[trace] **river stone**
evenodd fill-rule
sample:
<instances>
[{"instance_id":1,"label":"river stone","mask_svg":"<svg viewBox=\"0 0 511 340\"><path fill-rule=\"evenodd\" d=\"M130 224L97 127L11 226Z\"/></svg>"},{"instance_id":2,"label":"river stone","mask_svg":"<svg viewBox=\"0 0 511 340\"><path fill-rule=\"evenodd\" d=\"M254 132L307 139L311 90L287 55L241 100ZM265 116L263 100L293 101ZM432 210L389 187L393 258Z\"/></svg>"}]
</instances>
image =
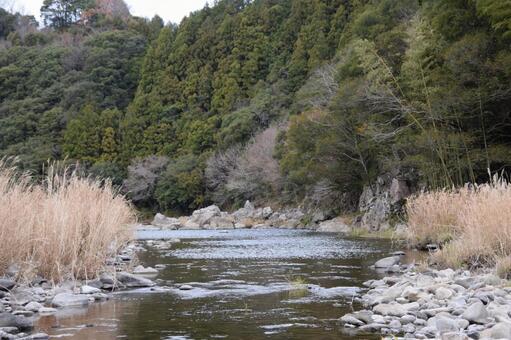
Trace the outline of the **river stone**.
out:
<instances>
[{"instance_id":1,"label":"river stone","mask_svg":"<svg viewBox=\"0 0 511 340\"><path fill-rule=\"evenodd\" d=\"M387 268L391 267L400 263L401 259L401 257L399 256L394 256L390 257L384 258L375 263L375 268Z\"/></svg>"},{"instance_id":2,"label":"river stone","mask_svg":"<svg viewBox=\"0 0 511 340\"><path fill-rule=\"evenodd\" d=\"M92 294L99 293L102 291L99 289L91 286L85 285L84 285L80 287L80 293L83 294Z\"/></svg>"},{"instance_id":3,"label":"river stone","mask_svg":"<svg viewBox=\"0 0 511 340\"><path fill-rule=\"evenodd\" d=\"M181 285L179 288L179 290L186 291L194 289L193 286L187 285Z\"/></svg>"},{"instance_id":4,"label":"river stone","mask_svg":"<svg viewBox=\"0 0 511 340\"><path fill-rule=\"evenodd\" d=\"M403 305L396 303L393 303L389 304L382 304L376 305L373 309L374 312L381 315L386 316L392 316L401 317L407 314L407 310L406 309Z\"/></svg>"},{"instance_id":5,"label":"river stone","mask_svg":"<svg viewBox=\"0 0 511 340\"><path fill-rule=\"evenodd\" d=\"M16 316L12 314L8 313L4 313L0 314L0 327L15 327L21 330L29 330L33 328L33 324L32 320L26 317L20 315Z\"/></svg>"},{"instance_id":6,"label":"river stone","mask_svg":"<svg viewBox=\"0 0 511 340\"><path fill-rule=\"evenodd\" d=\"M125 272L120 272L118 273L117 274L117 280L123 285L130 288L138 288L149 287L156 286L154 282L146 278Z\"/></svg>"},{"instance_id":7,"label":"river stone","mask_svg":"<svg viewBox=\"0 0 511 340\"><path fill-rule=\"evenodd\" d=\"M361 311L360 311L352 313L351 315L361 321L367 324L374 322L373 315L374 314L370 311L365 310Z\"/></svg>"},{"instance_id":8,"label":"river stone","mask_svg":"<svg viewBox=\"0 0 511 340\"><path fill-rule=\"evenodd\" d=\"M342 233L349 233L351 230L350 226L346 223L345 219L341 217L337 217L337 218L327 221L322 222L319 224L319 228L316 230L319 232Z\"/></svg>"},{"instance_id":9,"label":"river stone","mask_svg":"<svg viewBox=\"0 0 511 340\"><path fill-rule=\"evenodd\" d=\"M157 274L158 272L158 270L151 267L145 267L141 265L135 267L133 271L134 274Z\"/></svg>"},{"instance_id":10,"label":"river stone","mask_svg":"<svg viewBox=\"0 0 511 340\"><path fill-rule=\"evenodd\" d=\"M81 295L77 295L69 293L60 293L62 294L58 294L53 298L52 302L52 306L57 307L69 307L82 306L86 306L89 304L89 300L87 296Z\"/></svg>"},{"instance_id":11,"label":"river stone","mask_svg":"<svg viewBox=\"0 0 511 340\"><path fill-rule=\"evenodd\" d=\"M346 316L341 317L340 321L344 324L348 324L357 326L361 326L365 324L365 323L356 318L352 315L350 314L344 315Z\"/></svg>"},{"instance_id":12,"label":"river stone","mask_svg":"<svg viewBox=\"0 0 511 340\"><path fill-rule=\"evenodd\" d=\"M34 301L29 303L23 307L28 311L34 312L38 312L43 306L43 305L37 302Z\"/></svg>"},{"instance_id":13,"label":"river stone","mask_svg":"<svg viewBox=\"0 0 511 340\"><path fill-rule=\"evenodd\" d=\"M450 289L443 287L441 287L437 289L435 293L435 297L440 300L446 300L452 297L453 295L452 289L451 291Z\"/></svg>"},{"instance_id":14,"label":"river stone","mask_svg":"<svg viewBox=\"0 0 511 340\"><path fill-rule=\"evenodd\" d=\"M451 332L455 332L459 331L458 325L456 321L456 320L453 319L448 317L442 316L437 316L431 319L435 319L434 323L436 327L441 334ZM428 319L428 323L429 325L429 321Z\"/></svg>"},{"instance_id":15,"label":"river stone","mask_svg":"<svg viewBox=\"0 0 511 340\"><path fill-rule=\"evenodd\" d=\"M16 282L12 280L8 279L2 279L4 278L0 279L0 290L3 291L9 291L13 289L16 285Z\"/></svg>"},{"instance_id":16,"label":"river stone","mask_svg":"<svg viewBox=\"0 0 511 340\"><path fill-rule=\"evenodd\" d=\"M489 330L489 334L492 339L511 339L511 323L504 322L500 322L495 325Z\"/></svg>"},{"instance_id":17,"label":"river stone","mask_svg":"<svg viewBox=\"0 0 511 340\"><path fill-rule=\"evenodd\" d=\"M37 333L30 336L29 339L34 340L45 340L49 339L49 336L47 334L43 333Z\"/></svg>"},{"instance_id":18,"label":"river stone","mask_svg":"<svg viewBox=\"0 0 511 340\"><path fill-rule=\"evenodd\" d=\"M485 324L488 320L488 313L486 308L483 304L483 303L479 301L469 306L465 311L462 316L465 319L472 323Z\"/></svg>"},{"instance_id":19,"label":"river stone","mask_svg":"<svg viewBox=\"0 0 511 340\"><path fill-rule=\"evenodd\" d=\"M470 338L468 336L461 332L455 331L457 332L449 332L442 334L441 339L442 340L470 340Z\"/></svg>"}]
</instances>

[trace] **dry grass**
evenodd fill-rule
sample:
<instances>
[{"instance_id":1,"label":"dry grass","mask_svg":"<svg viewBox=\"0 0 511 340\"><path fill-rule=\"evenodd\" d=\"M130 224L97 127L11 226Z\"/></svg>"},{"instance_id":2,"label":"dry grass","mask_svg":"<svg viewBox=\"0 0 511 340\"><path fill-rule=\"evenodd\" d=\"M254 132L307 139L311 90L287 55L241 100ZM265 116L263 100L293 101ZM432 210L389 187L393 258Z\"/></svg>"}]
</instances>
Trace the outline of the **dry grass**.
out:
<instances>
[{"instance_id":1,"label":"dry grass","mask_svg":"<svg viewBox=\"0 0 511 340\"><path fill-rule=\"evenodd\" d=\"M441 264L452 267L467 265L471 267L486 267L495 265L511 254L511 184L504 180L494 178L492 183L453 190L446 190L437 192L423 193L410 200L407 205L407 211L409 219L409 241L414 245L423 245L430 242L445 244L442 250L435 255L436 260Z\"/></svg>"},{"instance_id":2,"label":"dry grass","mask_svg":"<svg viewBox=\"0 0 511 340\"><path fill-rule=\"evenodd\" d=\"M27 174L18 174L5 159L0 161L0 276L11 264L21 267L20 276L27 279L36 274L55 281L66 279L84 279L94 277L103 268L106 258L116 254L121 247L131 238L132 232L128 225L135 222L134 211L128 201L114 190L110 184L79 177L76 173L67 171L57 171L57 166L50 166L47 176L43 184L34 184L34 180Z\"/></svg>"}]
</instances>

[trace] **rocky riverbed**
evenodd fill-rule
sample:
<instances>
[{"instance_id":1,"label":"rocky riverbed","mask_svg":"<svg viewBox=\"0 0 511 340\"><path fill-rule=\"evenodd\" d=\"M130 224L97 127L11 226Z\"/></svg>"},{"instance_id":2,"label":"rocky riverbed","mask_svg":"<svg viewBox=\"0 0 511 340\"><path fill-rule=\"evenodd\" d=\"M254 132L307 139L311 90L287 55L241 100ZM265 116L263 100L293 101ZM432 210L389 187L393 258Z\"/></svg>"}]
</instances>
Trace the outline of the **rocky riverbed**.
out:
<instances>
[{"instance_id":1,"label":"rocky riverbed","mask_svg":"<svg viewBox=\"0 0 511 340\"><path fill-rule=\"evenodd\" d=\"M123 252L116 257L108 260L105 272L100 275L98 279L91 281L81 281L69 280L56 285L40 277L35 278L29 282L17 282L18 271L16 266L12 266L5 277L0 278L0 339L36 339L41 340L50 338L46 333L32 333L35 321L40 317L56 314L60 309L85 307L93 303L106 301L110 298L113 291L124 289L130 289L155 286L154 282L144 276L135 274L146 274L152 271L140 266L133 269L131 265L137 251L145 250L133 243L125 248Z\"/></svg>"},{"instance_id":2,"label":"rocky riverbed","mask_svg":"<svg viewBox=\"0 0 511 340\"><path fill-rule=\"evenodd\" d=\"M420 271L413 266L399 266L399 255L378 261L376 265L381 270L394 272L401 271L399 275L387 276L381 279L367 281L363 284L369 289L359 299L366 309L344 315L340 320L344 327L363 333L376 333L402 337L406 339L442 339L446 340L483 339L511 339L511 288L508 282L490 273L475 274L468 271L455 271L451 269L439 270L429 269Z\"/></svg>"}]
</instances>

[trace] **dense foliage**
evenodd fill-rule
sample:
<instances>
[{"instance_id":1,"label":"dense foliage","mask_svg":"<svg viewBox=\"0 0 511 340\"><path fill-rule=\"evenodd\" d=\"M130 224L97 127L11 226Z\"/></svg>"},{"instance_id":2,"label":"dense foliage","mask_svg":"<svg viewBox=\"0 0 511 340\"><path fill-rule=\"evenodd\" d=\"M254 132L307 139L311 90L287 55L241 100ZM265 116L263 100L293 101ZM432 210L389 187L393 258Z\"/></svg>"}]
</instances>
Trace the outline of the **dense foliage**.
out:
<instances>
[{"instance_id":1,"label":"dense foliage","mask_svg":"<svg viewBox=\"0 0 511 340\"><path fill-rule=\"evenodd\" d=\"M363 186L372 183L381 173L397 171L411 181L434 188L487 180L489 172L509 172L511 164L511 47L511 7L508 2L493 0L222 0L187 17L178 26L164 25L158 16L150 21L130 16L121 0L81 1L46 1L43 10L44 17L54 29L22 31L20 15L0 11L0 154L19 155L25 168L38 169L46 159L80 160L93 174L112 177L133 195L139 205L186 211L213 201L225 205L238 204L246 199L291 203L330 204L339 209L353 209ZM50 12L52 5L66 3L71 14Z\"/></svg>"}]
</instances>

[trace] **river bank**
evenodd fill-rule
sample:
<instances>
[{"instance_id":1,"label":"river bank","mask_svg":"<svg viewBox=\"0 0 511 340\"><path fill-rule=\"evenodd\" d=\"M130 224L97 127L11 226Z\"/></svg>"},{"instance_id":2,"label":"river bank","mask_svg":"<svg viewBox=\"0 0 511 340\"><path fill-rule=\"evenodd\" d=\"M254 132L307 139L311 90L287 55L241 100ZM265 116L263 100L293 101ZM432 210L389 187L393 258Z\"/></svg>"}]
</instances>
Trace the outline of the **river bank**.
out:
<instances>
[{"instance_id":1,"label":"river bank","mask_svg":"<svg viewBox=\"0 0 511 340\"><path fill-rule=\"evenodd\" d=\"M501 279L489 271L477 273L468 271L447 269L439 270L427 267L419 268L415 266L398 266L399 257L391 257L377 261L376 266L387 272L399 272L399 275L387 276L381 279L371 280L363 283L368 289L359 299L364 308L353 313L348 313L340 319L345 328L364 333L376 333L384 335L401 336L405 339L511 339L511 288L508 281Z\"/></svg>"},{"instance_id":2,"label":"river bank","mask_svg":"<svg viewBox=\"0 0 511 340\"><path fill-rule=\"evenodd\" d=\"M136 259L137 253L145 249L132 242L116 257L108 259L103 271L95 280L68 280L56 284L38 276L29 281L17 279L19 272L16 266L12 266L4 277L0 279L0 339L27 339L40 340L49 339L49 335L43 332L34 332L38 319L55 315L64 310L76 308L87 308L93 304L107 301L111 298L114 291L151 287L156 285L153 281L141 275L134 274L149 273L140 266L133 268L133 264Z\"/></svg>"}]
</instances>

